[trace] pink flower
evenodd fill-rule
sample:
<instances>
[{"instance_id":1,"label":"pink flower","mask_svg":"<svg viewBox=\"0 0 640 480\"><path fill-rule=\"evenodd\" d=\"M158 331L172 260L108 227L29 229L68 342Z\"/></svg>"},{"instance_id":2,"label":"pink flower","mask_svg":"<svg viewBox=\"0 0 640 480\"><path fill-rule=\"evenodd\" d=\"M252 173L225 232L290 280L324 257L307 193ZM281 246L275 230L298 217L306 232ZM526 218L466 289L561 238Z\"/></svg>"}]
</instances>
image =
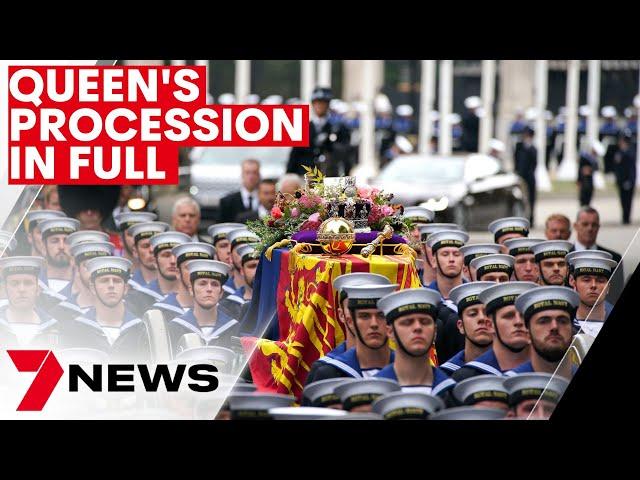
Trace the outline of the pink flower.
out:
<instances>
[{"instance_id":1,"label":"pink flower","mask_svg":"<svg viewBox=\"0 0 640 480\"><path fill-rule=\"evenodd\" d=\"M299 216L299 210L297 208L293 208L291 211L291 217L295 218Z\"/></svg>"},{"instance_id":2,"label":"pink flower","mask_svg":"<svg viewBox=\"0 0 640 480\"><path fill-rule=\"evenodd\" d=\"M299 200L298 198L298 203L304 208L313 208L320 204L322 201L321 197L320 197L316 195L303 195Z\"/></svg>"},{"instance_id":3,"label":"pink flower","mask_svg":"<svg viewBox=\"0 0 640 480\"><path fill-rule=\"evenodd\" d=\"M365 187L359 187L358 190L358 196L361 198L366 199L370 199L372 192L372 188L368 186L363 186Z\"/></svg>"},{"instance_id":4,"label":"pink flower","mask_svg":"<svg viewBox=\"0 0 640 480\"><path fill-rule=\"evenodd\" d=\"M274 219L278 219L282 217L283 214L280 208L276 206L274 206L271 210L271 215Z\"/></svg>"},{"instance_id":5,"label":"pink flower","mask_svg":"<svg viewBox=\"0 0 640 480\"><path fill-rule=\"evenodd\" d=\"M374 188L372 188L371 192L370 197L373 198L377 197L380 193L380 189Z\"/></svg>"},{"instance_id":6,"label":"pink flower","mask_svg":"<svg viewBox=\"0 0 640 480\"><path fill-rule=\"evenodd\" d=\"M313 213L309 218L308 221L313 222L320 222L321 220L320 213L316 212L317 213Z\"/></svg>"},{"instance_id":7,"label":"pink flower","mask_svg":"<svg viewBox=\"0 0 640 480\"><path fill-rule=\"evenodd\" d=\"M381 211L384 216L389 216L393 215L394 211L393 208L387 205L383 205Z\"/></svg>"}]
</instances>

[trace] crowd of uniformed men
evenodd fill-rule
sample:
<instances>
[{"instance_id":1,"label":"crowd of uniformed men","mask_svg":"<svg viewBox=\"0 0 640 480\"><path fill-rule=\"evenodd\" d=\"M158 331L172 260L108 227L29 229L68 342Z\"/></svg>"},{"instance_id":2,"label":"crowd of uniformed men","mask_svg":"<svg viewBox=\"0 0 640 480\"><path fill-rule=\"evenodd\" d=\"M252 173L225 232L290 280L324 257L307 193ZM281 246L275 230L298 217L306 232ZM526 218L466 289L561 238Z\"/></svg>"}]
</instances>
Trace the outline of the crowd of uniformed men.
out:
<instances>
[{"instance_id":1,"label":"crowd of uniformed men","mask_svg":"<svg viewBox=\"0 0 640 480\"><path fill-rule=\"evenodd\" d=\"M497 219L488 226L495 242L468 244L469 235L455 224L433 224L433 213L421 207L407 207L404 213L416 226L409 241L420 252L416 264L424 287L401 290L386 277L371 273L351 273L338 277L333 286L337 296L336 312L346 329L346 341L311 365L300 406L293 409L291 396L253 392L253 384L242 379L222 412L234 418L317 416L350 412L348 417L421 418L460 418L547 417L561 396L576 366L563 360L576 334L597 335L612 306L606 302L609 280L621 257L596 245L598 212L586 206L580 211L574 227L579 234L575 243L569 242L570 223L566 217L556 215L547 220L547 239L529 238L529 220L516 217ZM149 361L153 352L143 314L153 309L161 311L174 358L181 358L184 334L195 334L203 345L227 347L244 332L242 320L254 294L252 290L259 255L252 245L259 239L241 223L216 223L208 228L208 236L198 236L199 207L189 196L175 202L171 225L157 221L155 213L116 209L114 217L117 234L100 227L111 213L92 206L85 190L67 187L65 200L60 190L60 202L65 211L53 209L29 210L21 227L28 242L19 242L11 234L1 234L0 344L4 347L48 346L58 349L80 348L116 359ZM433 345L440 363L434 367L428 356Z\"/></svg>"}]
</instances>

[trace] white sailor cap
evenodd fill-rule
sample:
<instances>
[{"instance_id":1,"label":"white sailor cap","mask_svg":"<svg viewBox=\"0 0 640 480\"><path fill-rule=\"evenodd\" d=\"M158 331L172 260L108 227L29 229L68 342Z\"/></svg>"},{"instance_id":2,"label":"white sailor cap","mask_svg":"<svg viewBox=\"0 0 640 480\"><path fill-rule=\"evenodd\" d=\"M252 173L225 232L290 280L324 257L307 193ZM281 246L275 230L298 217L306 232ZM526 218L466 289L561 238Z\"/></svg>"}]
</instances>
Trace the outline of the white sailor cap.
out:
<instances>
[{"instance_id":1,"label":"white sailor cap","mask_svg":"<svg viewBox=\"0 0 640 480\"><path fill-rule=\"evenodd\" d=\"M260 240L258 236L253 232L244 227L232 230L227 233L227 237L231 244L232 249L239 245L244 244L258 243Z\"/></svg>"},{"instance_id":2,"label":"white sailor cap","mask_svg":"<svg viewBox=\"0 0 640 480\"><path fill-rule=\"evenodd\" d=\"M510 276L513 271L515 261L514 256L502 254L492 254L481 256L472 260L469 267L476 269L476 278L481 279L485 274L493 272L502 272L506 273Z\"/></svg>"},{"instance_id":3,"label":"white sailor cap","mask_svg":"<svg viewBox=\"0 0 640 480\"><path fill-rule=\"evenodd\" d=\"M3 277L14 274L29 274L38 276L40 272L45 266L45 262L44 258L35 256L16 256L10 257L0 258L0 269Z\"/></svg>"},{"instance_id":4,"label":"white sailor cap","mask_svg":"<svg viewBox=\"0 0 640 480\"><path fill-rule=\"evenodd\" d=\"M538 288L538 284L533 282L521 281L511 281L513 282L500 283L485 289L479 294L480 302L484 304L486 313L489 315L502 307L515 304L517 298L523 293L533 289Z\"/></svg>"},{"instance_id":5,"label":"white sailor cap","mask_svg":"<svg viewBox=\"0 0 640 480\"><path fill-rule=\"evenodd\" d=\"M259 260L260 256L260 252L249 244L243 244L238 247L237 252L241 259L241 263L244 267L244 264L251 260Z\"/></svg>"},{"instance_id":6,"label":"white sailor cap","mask_svg":"<svg viewBox=\"0 0 640 480\"><path fill-rule=\"evenodd\" d=\"M377 308L377 303L379 299L393 292L398 288L399 284L390 284L388 285L359 285L355 286L351 285L344 286L343 290L346 294L348 298L348 308L352 309L373 308Z\"/></svg>"},{"instance_id":7,"label":"white sailor cap","mask_svg":"<svg viewBox=\"0 0 640 480\"><path fill-rule=\"evenodd\" d=\"M431 234L427 240L427 245L433 250L434 254L438 249L446 247L452 247L461 248L468 241L469 237L468 233L458 230L443 230Z\"/></svg>"},{"instance_id":8,"label":"white sailor cap","mask_svg":"<svg viewBox=\"0 0 640 480\"><path fill-rule=\"evenodd\" d=\"M533 254L532 248L533 246L547 240L540 238L531 238L525 237L523 238L515 238L507 239L504 243L508 250L510 255L514 257L519 255L526 254Z\"/></svg>"},{"instance_id":9,"label":"white sailor cap","mask_svg":"<svg viewBox=\"0 0 640 480\"><path fill-rule=\"evenodd\" d=\"M133 225L140 223L147 222L151 222L157 219L157 215L152 212L124 212L119 214L114 217L114 221L116 226L119 231L125 231Z\"/></svg>"},{"instance_id":10,"label":"white sailor cap","mask_svg":"<svg viewBox=\"0 0 640 480\"><path fill-rule=\"evenodd\" d=\"M176 354L175 361L178 363L200 364L205 363L213 365L221 372L228 373L236 355L234 351L230 349L218 346L211 346L205 345L185 349Z\"/></svg>"},{"instance_id":11,"label":"white sailor cap","mask_svg":"<svg viewBox=\"0 0 640 480\"><path fill-rule=\"evenodd\" d=\"M72 218L63 217L59 218L56 218L40 221L38 225L44 239L52 235L61 234L68 235L77 231L80 225L79 221Z\"/></svg>"},{"instance_id":12,"label":"white sailor cap","mask_svg":"<svg viewBox=\"0 0 640 480\"><path fill-rule=\"evenodd\" d=\"M78 264L83 261L98 257L113 256L114 248L113 243L100 241L101 242L87 242L77 243L70 248L70 254L74 257L76 264Z\"/></svg>"},{"instance_id":13,"label":"white sailor cap","mask_svg":"<svg viewBox=\"0 0 640 480\"><path fill-rule=\"evenodd\" d=\"M269 95L261 101L261 104L266 105L278 105L282 104L284 99L281 95Z\"/></svg>"},{"instance_id":14,"label":"white sailor cap","mask_svg":"<svg viewBox=\"0 0 640 480\"><path fill-rule=\"evenodd\" d=\"M228 105L236 103L235 102L235 95L231 93L222 93L218 98L218 104L224 105Z\"/></svg>"},{"instance_id":15,"label":"white sailor cap","mask_svg":"<svg viewBox=\"0 0 640 480\"><path fill-rule=\"evenodd\" d=\"M497 244L493 243L479 243L477 244L472 244L466 245L460 248L460 252L461 252L464 258L464 264L468 266L473 259L486 255L495 254L499 253L501 250L501 246Z\"/></svg>"},{"instance_id":16,"label":"white sailor cap","mask_svg":"<svg viewBox=\"0 0 640 480\"><path fill-rule=\"evenodd\" d=\"M581 256L573 258L570 264L570 271L574 278L583 275L605 276L608 280L616 269L617 262L611 259L600 258L593 256Z\"/></svg>"},{"instance_id":17,"label":"white sailor cap","mask_svg":"<svg viewBox=\"0 0 640 480\"><path fill-rule=\"evenodd\" d=\"M341 410L330 408L310 407L302 406L300 407L282 407L272 408L268 410L269 416L274 420L311 420L334 419L337 417L343 417L348 415L348 412Z\"/></svg>"},{"instance_id":18,"label":"white sailor cap","mask_svg":"<svg viewBox=\"0 0 640 480\"><path fill-rule=\"evenodd\" d=\"M480 97L476 96L469 96L471 97L467 97L464 101L464 104L465 108L470 109L475 109L481 107L482 103L482 101Z\"/></svg>"},{"instance_id":19,"label":"white sailor cap","mask_svg":"<svg viewBox=\"0 0 640 480\"><path fill-rule=\"evenodd\" d=\"M5 251L10 252L15 249L17 243L13 235L9 232L4 231L0 231L0 255Z\"/></svg>"},{"instance_id":20,"label":"white sailor cap","mask_svg":"<svg viewBox=\"0 0 640 480\"><path fill-rule=\"evenodd\" d=\"M572 251L566 254L565 259L570 266L576 259L583 257L609 259L613 259L613 255L607 251L599 250L582 250L578 251Z\"/></svg>"},{"instance_id":21,"label":"white sailor cap","mask_svg":"<svg viewBox=\"0 0 640 480\"><path fill-rule=\"evenodd\" d=\"M579 303L579 296L577 292L571 288L560 286L541 286L537 288L523 293L517 298L515 304L516 308L521 314L526 324L533 315L544 310L555 309L564 310L568 312L572 317Z\"/></svg>"},{"instance_id":22,"label":"white sailor cap","mask_svg":"<svg viewBox=\"0 0 640 480\"><path fill-rule=\"evenodd\" d=\"M509 393L509 402L511 406L516 406L524 400L536 399L543 399L557 404L561 398L569 384L567 380L560 376L547 373L528 372L509 377L504 379L504 384Z\"/></svg>"},{"instance_id":23,"label":"white sailor cap","mask_svg":"<svg viewBox=\"0 0 640 480\"><path fill-rule=\"evenodd\" d=\"M589 116L591 111L589 106L587 105L581 105L578 110L579 116L585 117Z\"/></svg>"},{"instance_id":24,"label":"white sailor cap","mask_svg":"<svg viewBox=\"0 0 640 480\"><path fill-rule=\"evenodd\" d=\"M303 396L308 399L312 406L317 407L327 407L341 403L340 397L335 392L335 387L350 380L347 378L342 377L340 378L333 378L315 381L305 386L303 392Z\"/></svg>"},{"instance_id":25,"label":"white sailor cap","mask_svg":"<svg viewBox=\"0 0 640 480\"><path fill-rule=\"evenodd\" d=\"M505 153L506 149L505 143L497 139L490 139L488 145L490 150L494 150L500 153Z\"/></svg>"},{"instance_id":26,"label":"white sailor cap","mask_svg":"<svg viewBox=\"0 0 640 480\"><path fill-rule=\"evenodd\" d=\"M525 114L525 119L529 121L532 121L536 119L538 114L538 110L534 107L530 107L526 109Z\"/></svg>"},{"instance_id":27,"label":"white sailor cap","mask_svg":"<svg viewBox=\"0 0 640 480\"><path fill-rule=\"evenodd\" d=\"M544 259L549 258L564 258L574 245L570 241L560 240L548 240L536 244L531 247L533 253L535 257L535 261L539 262Z\"/></svg>"},{"instance_id":28,"label":"white sailor cap","mask_svg":"<svg viewBox=\"0 0 640 480\"><path fill-rule=\"evenodd\" d=\"M459 124L461 121L461 117L459 114L455 113L450 113L449 116L450 123L453 125Z\"/></svg>"},{"instance_id":29,"label":"white sailor cap","mask_svg":"<svg viewBox=\"0 0 640 480\"><path fill-rule=\"evenodd\" d=\"M446 409L436 413L430 417L430 420L500 420L506 417L507 411L502 409L485 408L481 408L470 406L464 406L462 407L458 407Z\"/></svg>"},{"instance_id":30,"label":"white sailor cap","mask_svg":"<svg viewBox=\"0 0 640 480\"><path fill-rule=\"evenodd\" d=\"M404 104L403 105L399 105L396 109L396 114L399 116L412 116L414 112L414 108L410 105Z\"/></svg>"},{"instance_id":31,"label":"white sailor cap","mask_svg":"<svg viewBox=\"0 0 640 480\"><path fill-rule=\"evenodd\" d=\"M372 411L383 416L385 420L425 419L436 412L445 408L444 402L438 397L431 395L420 393L398 391L386 394L376 399L372 404Z\"/></svg>"},{"instance_id":32,"label":"white sailor cap","mask_svg":"<svg viewBox=\"0 0 640 480\"><path fill-rule=\"evenodd\" d=\"M606 105L608 106L603 106L601 109L601 113L602 117L607 118L615 118L617 115L617 111L615 107L610 105Z\"/></svg>"},{"instance_id":33,"label":"white sailor cap","mask_svg":"<svg viewBox=\"0 0 640 480\"><path fill-rule=\"evenodd\" d=\"M162 233L169 231L170 227L167 223L161 222L153 221L151 222L147 222L137 223L130 227L129 226L128 232L134 239L134 243L137 244L140 240L152 237L157 234Z\"/></svg>"},{"instance_id":34,"label":"white sailor cap","mask_svg":"<svg viewBox=\"0 0 640 480\"><path fill-rule=\"evenodd\" d=\"M41 221L56 218L65 218L66 216L63 211L53 210L32 210L27 213L25 217L25 226L28 233L30 233Z\"/></svg>"},{"instance_id":35,"label":"white sailor cap","mask_svg":"<svg viewBox=\"0 0 640 480\"><path fill-rule=\"evenodd\" d=\"M437 307L441 302L441 294L436 290L425 288L415 288L411 289L406 289L391 293L381 298L377 303L377 308L384 313L387 323L390 324L399 317L416 313L422 313L430 315L435 319L437 312Z\"/></svg>"},{"instance_id":36,"label":"white sailor cap","mask_svg":"<svg viewBox=\"0 0 640 480\"><path fill-rule=\"evenodd\" d=\"M481 292L490 287L496 285L496 282L484 281L476 281L474 282L470 282L464 283L453 288L450 292L449 297L452 302L458 306L458 312L462 313L464 309L470 306L482 303L479 296Z\"/></svg>"},{"instance_id":37,"label":"white sailor cap","mask_svg":"<svg viewBox=\"0 0 640 480\"><path fill-rule=\"evenodd\" d=\"M229 409L231 412L232 419L267 419L271 418L268 412L271 408L286 407L292 406L296 399L291 395L278 394L274 393L252 392L254 393L232 393L228 398Z\"/></svg>"},{"instance_id":38,"label":"white sailor cap","mask_svg":"<svg viewBox=\"0 0 640 480\"><path fill-rule=\"evenodd\" d=\"M65 238L65 243L71 248L78 244L82 243L91 242L108 242L110 237L107 233L101 231L93 230L82 230L73 233L69 235Z\"/></svg>"},{"instance_id":39,"label":"white sailor cap","mask_svg":"<svg viewBox=\"0 0 640 480\"><path fill-rule=\"evenodd\" d=\"M156 257L161 250L170 249L181 244L191 242L191 237L183 233L175 231L166 231L152 235L150 243Z\"/></svg>"},{"instance_id":40,"label":"white sailor cap","mask_svg":"<svg viewBox=\"0 0 640 480\"><path fill-rule=\"evenodd\" d=\"M246 95L244 103L248 105L255 105L260 103L260 97L258 94L252 93L247 95Z\"/></svg>"},{"instance_id":41,"label":"white sailor cap","mask_svg":"<svg viewBox=\"0 0 640 480\"><path fill-rule=\"evenodd\" d=\"M592 143L592 149L597 155L601 157L602 156L606 153L606 149L604 145L599 141L595 139Z\"/></svg>"},{"instance_id":42,"label":"white sailor cap","mask_svg":"<svg viewBox=\"0 0 640 480\"><path fill-rule=\"evenodd\" d=\"M374 109L376 113L389 113L393 111L391 103L387 95L383 93L378 93L374 99Z\"/></svg>"},{"instance_id":43,"label":"white sailor cap","mask_svg":"<svg viewBox=\"0 0 640 480\"><path fill-rule=\"evenodd\" d=\"M429 236L434 233L438 231L451 230L458 230L463 231L458 224L452 223L431 223L418 226L421 236L421 241L426 242Z\"/></svg>"},{"instance_id":44,"label":"white sailor cap","mask_svg":"<svg viewBox=\"0 0 640 480\"><path fill-rule=\"evenodd\" d=\"M335 392L340 398L344 410L349 411L356 407L370 404L382 395L401 390L400 384L392 380L381 378L368 378L364 379L352 379L335 387Z\"/></svg>"},{"instance_id":45,"label":"white sailor cap","mask_svg":"<svg viewBox=\"0 0 640 480\"><path fill-rule=\"evenodd\" d=\"M456 400L460 403L468 406L476 404L483 401L493 401L502 402L507 405L509 401L508 391L504 384L505 377L487 374L468 378L456 384L453 390L453 394Z\"/></svg>"},{"instance_id":46,"label":"white sailor cap","mask_svg":"<svg viewBox=\"0 0 640 480\"><path fill-rule=\"evenodd\" d=\"M87 261L85 265L91 276L93 278L104 275L117 275L126 279L130 276L132 267L132 262L125 258L113 256L102 256L93 258Z\"/></svg>"},{"instance_id":47,"label":"white sailor cap","mask_svg":"<svg viewBox=\"0 0 640 480\"><path fill-rule=\"evenodd\" d=\"M493 234L496 243L499 243L499 240L503 235L511 233L518 233L524 236L528 236L530 227L530 223L529 220L523 217L506 217L495 220L488 225L489 232Z\"/></svg>"},{"instance_id":48,"label":"white sailor cap","mask_svg":"<svg viewBox=\"0 0 640 480\"><path fill-rule=\"evenodd\" d=\"M189 273L191 282L193 282L199 278L210 278L218 280L221 284L224 284L228 278L231 268L229 264L215 260L192 260L187 266Z\"/></svg>"},{"instance_id":49,"label":"white sailor cap","mask_svg":"<svg viewBox=\"0 0 640 480\"><path fill-rule=\"evenodd\" d=\"M186 261L197 260L211 260L214 258L216 250L211 244L202 242L193 242L189 242L180 244L172 248L172 252L176 257L177 264L179 265Z\"/></svg>"},{"instance_id":50,"label":"white sailor cap","mask_svg":"<svg viewBox=\"0 0 640 480\"><path fill-rule=\"evenodd\" d=\"M409 206L404 209L403 218L409 220L414 223L419 224L427 224L433 221L435 217L435 213L427 208L416 206Z\"/></svg>"},{"instance_id":51,"label":"white sailor cap","mask_svg":"<svg viewBox=\"0 0 640 480\"><path fill-rule=\"evenodd\" d=\"M368 285L388 285L391 283L389 279L383 275L365 272L354 272L356 273L343 274L336 278L333 283L333 288L335 292L339 293L339 298L340 304L348 296L344 290L345 286Z\"/></svg>"},{"instance_id":52,"label":"white sailor cap","mask_svg":"<svg viewBox=\"0 0 640 480\"><path fill-rule=\"evenodd\" d=\"M245 228L247 227L243 224L239 223L218 223L220 224L215 224L208 227L208 233L213 239L213 243L214 245L219 241L227 238L227 233L233 230Z\"/></svg>"}]
</instances>

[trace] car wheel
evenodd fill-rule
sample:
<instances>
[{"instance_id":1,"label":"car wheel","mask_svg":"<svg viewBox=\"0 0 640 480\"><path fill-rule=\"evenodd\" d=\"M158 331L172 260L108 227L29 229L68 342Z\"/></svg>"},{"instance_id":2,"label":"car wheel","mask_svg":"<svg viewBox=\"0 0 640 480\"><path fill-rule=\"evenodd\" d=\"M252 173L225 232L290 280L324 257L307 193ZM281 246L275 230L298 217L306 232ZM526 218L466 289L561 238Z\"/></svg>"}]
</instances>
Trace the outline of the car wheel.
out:
<instances>
[{"instance_id":1,"label":"car wheel","mask_svg":"<svg viewBox=\"0 0 640 480\"><path fill-rule=\"evenodd\" d=\"M460 203L454 206L453 213L453 222L460 226L466 230L468 229L469 225L469 213L468 208Z\"/></svg>"}]
</instances>

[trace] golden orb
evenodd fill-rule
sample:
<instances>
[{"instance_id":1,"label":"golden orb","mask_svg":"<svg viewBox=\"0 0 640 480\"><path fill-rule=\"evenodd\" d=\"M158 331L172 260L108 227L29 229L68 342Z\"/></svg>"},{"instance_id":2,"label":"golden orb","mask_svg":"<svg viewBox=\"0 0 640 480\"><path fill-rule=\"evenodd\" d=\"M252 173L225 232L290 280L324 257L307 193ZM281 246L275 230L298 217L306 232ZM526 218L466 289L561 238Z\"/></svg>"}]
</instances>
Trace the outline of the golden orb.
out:
<instances>
[{"instance_id":1,"label":"golden orb","mask_svg":"<svg viewBox=\"0 0 640 480\"><path fill-rule=\"evenodd\" d=\"M326 220L320 225L317 236L317 239L325 253L335 256L339 256L348 253L355 242L355 233L352 224L343 218L339 217L333 217Z\"/></svg>"}]
</instances>

